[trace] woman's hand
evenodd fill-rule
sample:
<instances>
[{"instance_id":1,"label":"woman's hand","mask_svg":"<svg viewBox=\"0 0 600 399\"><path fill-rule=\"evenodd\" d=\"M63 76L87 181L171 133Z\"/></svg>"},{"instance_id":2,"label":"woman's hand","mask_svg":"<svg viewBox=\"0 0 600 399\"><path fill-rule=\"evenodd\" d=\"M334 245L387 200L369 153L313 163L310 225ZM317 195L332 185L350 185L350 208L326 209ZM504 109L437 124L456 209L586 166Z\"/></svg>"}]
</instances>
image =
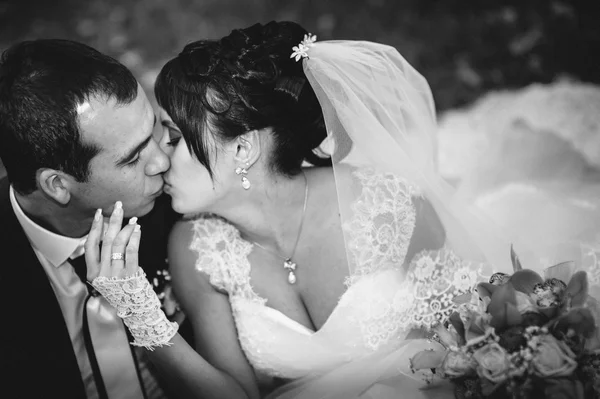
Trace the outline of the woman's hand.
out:
<instances>
[{"instance_id":1,"label":"woman's hand","mask_svg":"<svg viewBox=\"0 0 600 399\"><path fill-rule=\"evenodd\" d=\"M139 270L138 259L138 253L141 234L141 230L136 217L131 218L126 226L122 228L123 216L122 202L117 201L112 212L103 237L104 223L101 209L97 209L85 246L85 256L87 267L87 280L92 281L99 276L122 278L133 275Z\"/></svg>"},{"instance_id":2,"label":"woman's hand","mask_svg":"<svg viewBox=\"0 0 600 399\"><path fill-rule=\"evenodd\" d=\"M141 232L136 218L131 218L128 224L122 228L123 214L122 204L118 201L115 205L103 237L103 223L101 210L97 210L85 247L85 254L88 271L87 277L93 287L117 310L117 314L128 328L134 338L133 346L142 346L150 350L158 347L172 345L171 340L177 333L178 326L177 322L170 322L161 309L161 303L138 263L138 254Z\"/></svg>"}]
</instances>

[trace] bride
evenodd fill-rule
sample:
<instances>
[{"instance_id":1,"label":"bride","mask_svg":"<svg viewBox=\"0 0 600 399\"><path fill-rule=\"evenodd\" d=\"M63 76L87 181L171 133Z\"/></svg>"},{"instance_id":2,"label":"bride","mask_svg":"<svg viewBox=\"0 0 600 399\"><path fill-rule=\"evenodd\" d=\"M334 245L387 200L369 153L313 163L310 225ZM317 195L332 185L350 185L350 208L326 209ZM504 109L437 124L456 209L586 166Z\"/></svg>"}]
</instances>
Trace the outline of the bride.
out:
<instances>
[{"instance_id":1,"label":"bride","mask_svg":"<svg viewBox=\"0 0 600 399\"><path fill-rule=\"evenodd\" d=\"M493 233L486 220L460 204L436 172L434 157L435 110L428 83L391 47L370 42L338 41L315 42L315 37L293 22L273 22L235 31L220 40L193 42L161 69L155 88L164 133L161 143L170 151L171 168L165 176L165 190L172 198L173 209L187 216L171 232L169 258L173 285L182 308L194 327L194 348L177 334L177 325L167 320L136 261L140 231L132 223L121 230L122 210L112 214L100 251L102 220L95 221L87 240L86 259L94 285L119 311L134 338L133 344L147 347L156 366L180 397L235 398L385 398L452 397L452 390L410 370L410 357L416 352L439 345L426 330L453 311L452 297L468 291L492 270L510 272L509 243ZM530 267L536 258L514 243Z\"/></svg>"}]
</instances>

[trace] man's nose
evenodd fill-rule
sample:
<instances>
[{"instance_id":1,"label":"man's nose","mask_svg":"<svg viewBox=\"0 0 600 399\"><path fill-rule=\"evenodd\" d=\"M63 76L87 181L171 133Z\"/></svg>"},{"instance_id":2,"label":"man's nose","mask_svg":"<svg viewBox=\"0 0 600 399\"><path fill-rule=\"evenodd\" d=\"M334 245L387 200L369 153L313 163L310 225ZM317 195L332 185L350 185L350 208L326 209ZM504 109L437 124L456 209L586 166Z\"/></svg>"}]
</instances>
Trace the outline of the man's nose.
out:
<instances>
[{"instance_id":1,"label":"man's nose","mask_svg":"<svg viewBox=\"0 0 600 399\"><path fill-rule=\"evenodd\" d=\"M162 150L156 143L154 149L151 160L148 163L146 169L146 175L152 176L160 174L165 172L169 169L170 165L170 161L168 156Z\"/></svg>"}]
</instances>

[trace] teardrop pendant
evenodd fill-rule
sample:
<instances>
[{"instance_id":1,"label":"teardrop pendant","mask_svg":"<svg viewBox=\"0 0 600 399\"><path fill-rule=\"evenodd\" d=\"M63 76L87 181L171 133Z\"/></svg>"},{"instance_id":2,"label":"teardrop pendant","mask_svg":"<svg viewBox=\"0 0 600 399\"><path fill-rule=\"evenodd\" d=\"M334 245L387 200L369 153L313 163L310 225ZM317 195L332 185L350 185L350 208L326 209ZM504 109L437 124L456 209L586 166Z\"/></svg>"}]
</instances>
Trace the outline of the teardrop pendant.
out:
<instances>
[{"instance_id":1,"label":"teardrop pendant","mask_svg":"<svg viewBox=\"0 0 600 399\"><path fill-rule=\"evenodd\" d=\"M295 284L296 280L296 276L295 275L291 270L288 276L288 282L291 284Z\"/></svg>"},{"instance_id":2,"label":"teardrop pendant","mask_svg":"<svg viewBox=\"0 0 600 399\"><path fill-rule=\"evenodd\" d=\"M244 176L243 175L241 179L242 183L242 187L246 190L248 190L250 188L251 184L249 180Z\"/></svg>"},{"instance_id":3,"label":"teardrop pendant","mask_svg":"<svg viewBox=\"0 0 600 399\"><path fill-rule=\"evenodd\" d=\"M296 268L296 264L289 258L284 261L284 265L283 265L285 270L289 270L288 278L288 282L291 284L295 284L296 280L296 277L294 272Z\"/></svg>"}]
</instances>

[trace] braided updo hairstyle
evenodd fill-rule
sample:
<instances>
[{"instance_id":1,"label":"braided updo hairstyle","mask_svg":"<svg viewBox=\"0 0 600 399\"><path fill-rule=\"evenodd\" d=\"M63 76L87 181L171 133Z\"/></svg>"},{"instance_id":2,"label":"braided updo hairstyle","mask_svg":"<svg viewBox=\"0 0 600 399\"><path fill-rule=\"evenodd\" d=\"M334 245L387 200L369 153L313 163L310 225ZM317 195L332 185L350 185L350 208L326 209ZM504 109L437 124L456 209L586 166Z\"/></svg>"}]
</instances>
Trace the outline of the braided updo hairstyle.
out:
<instances>
[{"instance_id":1,"label":"braided updo hairstyle","mask_svg":"<svg viewBox=\"0 0 600 399\"><path fill-rule=\"evenodd\" d=\"M212 176L209 154L211 152L207 135L211 133L222 142L227 142L251 130L273 127L274 146L269 165L276 171L289 176L299 173L303 161L319 166L332 164L330 160L319 157L312 152L326 137L326 130L322 111L315 94L303 72L302 63L290 58L292 47L298 45L308 32L299 25L292 22L271 22L265 25L256 24L248 28L234 31L229 35L219 40L202 40L187 45L180 54L165 65L158 76L155 86L155 93L158 103L171 117L182 133L187 144Z\"/></svg>"}]
</instances>

